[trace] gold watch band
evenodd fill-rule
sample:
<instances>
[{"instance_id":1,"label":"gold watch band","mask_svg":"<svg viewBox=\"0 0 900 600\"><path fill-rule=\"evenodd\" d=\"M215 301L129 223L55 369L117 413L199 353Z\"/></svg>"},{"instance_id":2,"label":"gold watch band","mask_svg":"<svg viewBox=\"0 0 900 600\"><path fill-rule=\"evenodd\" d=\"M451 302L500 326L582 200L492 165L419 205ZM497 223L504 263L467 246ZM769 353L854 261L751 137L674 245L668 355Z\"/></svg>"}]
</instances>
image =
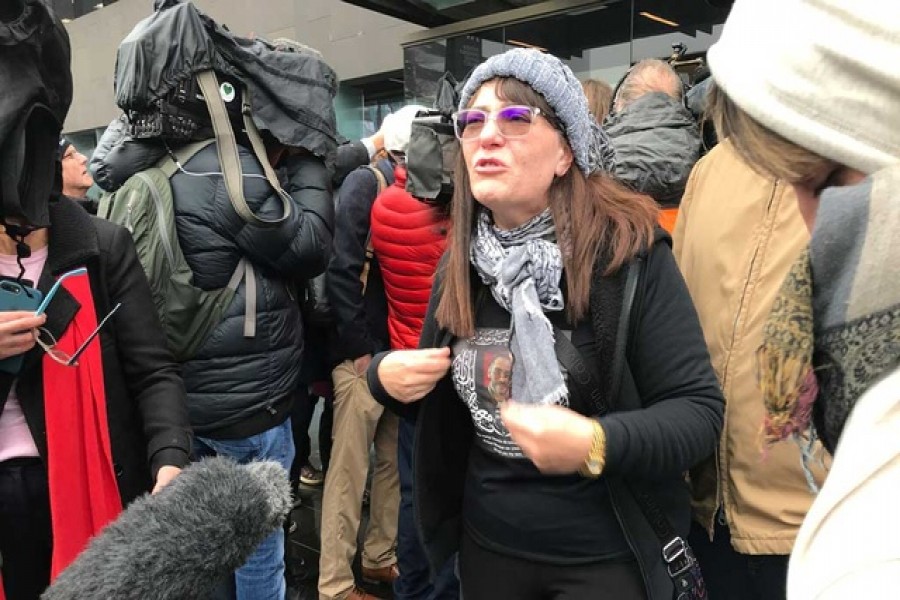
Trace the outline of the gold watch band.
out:
<instances>
[{"instance_id":1,"label":"gold watch band","mask_svg":"<svg viewBox=\"0 0 900 600\"><path fill-rule=\"evenodd\" d=\"M583 476L591 478L598 478L602 473L605 465L606 443L605 431L599 422L595 420L593 423L593 432L591 448L579 472Z\"/></svg>"}]
</instances>

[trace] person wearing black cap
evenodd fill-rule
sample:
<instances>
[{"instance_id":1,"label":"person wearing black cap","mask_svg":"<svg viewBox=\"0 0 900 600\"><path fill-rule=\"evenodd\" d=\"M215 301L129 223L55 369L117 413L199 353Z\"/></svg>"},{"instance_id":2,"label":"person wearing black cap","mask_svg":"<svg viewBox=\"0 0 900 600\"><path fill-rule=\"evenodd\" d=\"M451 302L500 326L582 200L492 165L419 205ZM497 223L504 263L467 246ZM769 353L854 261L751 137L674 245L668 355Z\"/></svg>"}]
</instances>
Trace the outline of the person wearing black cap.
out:
<instances>
[{"instance_id":1,"label":"person wearing black cap","mask_svg":"<svg viewBox=\"0 0 900 600\"><path fill-rule=\"evenodd\" d=\"M6 277L0 284L0 360L0 390L0 547L3 587L7 600L36 600L48 583L76 557L92 536L121 512L122 507L147 491L160 489L186 466L192 439L178 367L167 350L146 279L127 229L93 218L63 194L58 137L72 98L69 41L64 26L42 0L9 0L0 4L0 86L6 91L0 99L0 274Z\"/></svg>"},{"instance_id":2,"label":"person wearing black cap","mask_svg":"<svg viewBox=\"0 0 900 600\"><path fill-rule=\"evenodd\" d=\"M98 202L86 196L88 191L94 182L92 177L87 168L87 157L83 154L65 137L61 137L59 144L59 155L62 166L62 194L75 200L91 214L96 215L98 206Z\"/></svg>"}]
</instances>

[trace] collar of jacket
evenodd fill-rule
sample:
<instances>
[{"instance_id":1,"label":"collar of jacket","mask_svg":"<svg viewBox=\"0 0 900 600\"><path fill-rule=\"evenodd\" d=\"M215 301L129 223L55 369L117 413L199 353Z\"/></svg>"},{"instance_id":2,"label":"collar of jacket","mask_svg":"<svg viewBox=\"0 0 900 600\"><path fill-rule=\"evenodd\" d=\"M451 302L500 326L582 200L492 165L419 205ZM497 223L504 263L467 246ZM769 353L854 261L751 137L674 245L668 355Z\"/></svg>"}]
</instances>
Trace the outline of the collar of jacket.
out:
<instances>
[{"instance_id":1,"label":"collar of jacket","mask_svg":"<svg viewBox=\"0 0 900 600\"><path fill-rule=\"evenodd\" d=\"M49 207L50 227L48 233L48 256L36 288L46 295L54 284L58 276L70 269L84 265L99 255L99 245L91 217L70 198L60 197L56 200L51 200ZM46 310L47 320L44 326L56 339L60 338L73 319L81 305L64 287L60 287ZM36 346L27 353L20 373L24 373L42 360L43 350ZM15 376L0 373L0 414L2 412L5 401Z\"/></svg>"},{"instance_id":2,"label":"collar of jacket","mask_svg":"<svg viewBox=\"0 0 900 600\"><path fill-rule=\"evenodd\" d=\"M80 266L84 266L91 260L99 256L99 246L92 218L75 201L65 197L50 202L49 211L51 225L48 234L49 243L47 260L37 285L38 290L46 295L60 275L67 271ZM45 326L55 338L59 339L80 308L80 304L64 287L60 287L46 310L47 320Z\"/></svg>"}]
</instances>

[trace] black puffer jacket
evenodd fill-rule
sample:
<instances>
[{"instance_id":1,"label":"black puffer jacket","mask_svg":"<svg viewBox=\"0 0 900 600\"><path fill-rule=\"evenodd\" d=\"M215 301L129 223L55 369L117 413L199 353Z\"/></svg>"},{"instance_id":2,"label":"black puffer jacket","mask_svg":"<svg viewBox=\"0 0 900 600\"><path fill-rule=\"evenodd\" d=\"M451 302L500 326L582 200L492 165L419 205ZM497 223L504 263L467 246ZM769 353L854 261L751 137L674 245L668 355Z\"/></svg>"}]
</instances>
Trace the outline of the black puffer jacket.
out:
<instances>
[{"instance_id":1,"label":"black puffer jacket","mask_svg":"<svg viewBox=\"0 0 900 600\"><path fill-rule=\"evenodd\" d=\"M226 438L248 437L278 424L285 419L298 381L303 343L302 321L293 290L294 282L322 273L329 259L334 219L329 174L321 160L308 155L293 156L286 159L284 189L295 201L292 215L277 228L263 228L245 223L232 207L221 175L188 175L221 171L214 143L191 158L171 180L179 242L199 288L214 289L226 286L240 259L245 257L255 266L257 282L256 337L244 338L244 316L247 297L245 282L241 284L221 324L214 329L195 357L182 366L192 424L199 435ZM263 176L262 169L251 152L239 146L244 179L244 194L251 209L262 218L273 219L282 215L282 204Z\"/></svg>"}]
</instances>

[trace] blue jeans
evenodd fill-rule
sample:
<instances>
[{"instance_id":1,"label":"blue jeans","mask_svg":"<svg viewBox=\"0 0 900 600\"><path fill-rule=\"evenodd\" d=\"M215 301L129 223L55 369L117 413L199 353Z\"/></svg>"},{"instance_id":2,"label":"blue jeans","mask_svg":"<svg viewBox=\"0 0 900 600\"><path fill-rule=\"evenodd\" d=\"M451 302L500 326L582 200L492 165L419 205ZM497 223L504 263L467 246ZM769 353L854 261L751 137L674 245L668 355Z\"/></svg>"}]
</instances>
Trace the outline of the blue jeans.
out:
<instances>
[{"instance_id":1,"label":"blue jeans","mask_svg":"<svg viewBox=\"0 0 900 600\"><path fill-rule=\"evenodd\" d=\"M284 576L284 556L285 540L283 528L279 529L263 541L244 565L235 571L235 582L236 596L238 600L284 600L286 592L286 584ZM256 435L241 439L219 440L195 436L194 452L197 457L215 455L231 457L240 463L246 463L256 460L275 460L289 471L294 455L294 449L291 428L291 422L288 418L284 423Z\"/></svg>"},{"instance_id":2,"label":"blue jeans","mask_svg":"<svg viewBox=\"0 0 900 600\"><path fill-rule=\"evenodd\" d=\"M440 570L434 582L430 581L430 571L425 551L420 542L415 523L413 499L413 444L415 432L415 421L400 418L398 433L398 466L401 496L398 522L397 551L398 566L401 576L394 582L394 600L457 600L460 596L459 583L455 573L455 555Z\"/></svg>"}]
</instances>

